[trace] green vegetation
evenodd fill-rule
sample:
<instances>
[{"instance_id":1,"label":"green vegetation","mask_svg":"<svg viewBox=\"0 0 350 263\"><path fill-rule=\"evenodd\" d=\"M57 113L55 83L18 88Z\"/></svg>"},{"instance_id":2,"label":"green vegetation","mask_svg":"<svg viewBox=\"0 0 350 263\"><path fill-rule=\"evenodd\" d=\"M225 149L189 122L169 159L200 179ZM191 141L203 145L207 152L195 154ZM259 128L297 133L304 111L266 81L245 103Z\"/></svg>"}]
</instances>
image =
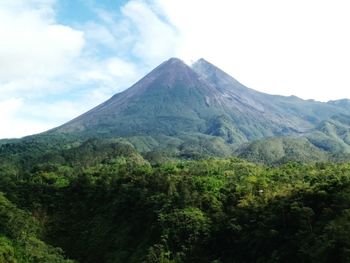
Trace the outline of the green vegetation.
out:
<instances>
[{"instance_id":1,"label":"green vegetation","mask_svg":"<svg viewBox=\"0 0 350 263\"><path fill-rule=\"evenodd\" d=\"M27 262L46 262L63 263L74 262L69 260L65 260L62 254L62 250L46 244L42 241L39 238L43 230L39 221L30 213L19 209L5 197L3 193L0 193L0 262L8 263Z\"/></svg>"},{"instance_id":2,"label":"green vegetation","mask_svg":"<svg viewBox=\"0 0 350 263\"><path fill-rule=\"evenodd\" d=\"M308 139L302 137L300 138L276 137L267 139L253 142L247 145L242 146L235 152L238 156L247 160L258 163L278 165L293 161L294 162L315 162L326 161L330 158L327 152L317 147L310 143Z\"/></svg>"},{"instance_id":3,"label":"green vegetation","mask_svg":"<svg viewBox=\"0 0 350 263\"><path fill-rule=\"evenodd\" d=\"M51 146L27 141L24 145L0 145L0 262L73 262L99 262L103 263L128 262L160 263L201 262L205 263L246 262L350 262L350 164L314 163L310 164L288 163L273 167L255 164L235 158L225 159L212 158L193 160L176 160L168 157L158 162L155 153L142 156L128 143L118 140L101 141L92 139L85 142Z\"/></svg>"}]
</instances>

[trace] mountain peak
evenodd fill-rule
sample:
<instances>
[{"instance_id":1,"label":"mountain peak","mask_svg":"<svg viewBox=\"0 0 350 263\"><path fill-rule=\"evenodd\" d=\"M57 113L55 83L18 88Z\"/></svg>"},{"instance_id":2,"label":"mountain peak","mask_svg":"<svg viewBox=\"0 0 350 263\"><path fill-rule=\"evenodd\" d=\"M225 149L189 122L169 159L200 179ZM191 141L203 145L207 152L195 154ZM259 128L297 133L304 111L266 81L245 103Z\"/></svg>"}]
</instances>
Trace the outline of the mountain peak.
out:
<instances>
[{"instance_id":1,"label":"mountain peak","mask_svg":"<svg viewBox=\"0 0 350 263\"><path fill-rule=\"evenodd\" d=\"M174 57L171 58L166 61L164 62L166 63L176 64L175 63L185 64L181 59Z\"/></svg>"},{"instance_id":2,"label":"mountain peak","mask_svg":"<svg viewBox=\"0 0 350 263\"><path fill-rule=\"evenodd\" d=\"M174 57L173 57L169 59L160 64L157 68L162 68L167 67L165 68L174 67L181 67L186 68L190 67L181 60L181 59Z\"/></svg>"},{"instance_id":3,"label":"mountain peak","mask_svg":"<svg viewBox=\"0 0 350 263\"><path fill-rule=\"evenodd\" d=\"M148 74L142 80L143 84L145 84L145 80L149 84L154 82L154 81L162 84L161 86L165 86L172 87L175 82L179 81L192 82L193 80L198 78L197 75L193 69L180 59L174 57L167 60L161 64ZM147 85L150 86L158 86L160 85Z\"/></svg>"},{"instance_id":4,"label":"mountain peak","mask_svg":"<svg viewBox=\"0 0 350 263\"><path fill-rule=\"evenodd\" d=\"M164 72L171 73L177 73L187 71L192 69L180 59L174 57L167 60L162 63L152 71L151 71L149 75L153 75L155 72L163 74Z\"/></svg>"},{"instance_id":5,"label":"mountain peak","mask_svg":"<svg viewBox=\"0 0 350 263\"><path fill-rule=\"evenodd\" d=\"M212 64L203 58L198 59L195 63L194 61L194 64L210 64L210 65Z\"/></svg>"},{"instance_id":6,"label":"mountain peak","mask_svg":"<svg viewBox=\"0 0 350 263\"><path fill-rule=\"evenodd\" d=\"M192 67L195 67L201 65L201 66L205 66L210 67L217 68L216 66L207 60L203 58L200 58L192 64Z\"/></svg>"}]
</instances>

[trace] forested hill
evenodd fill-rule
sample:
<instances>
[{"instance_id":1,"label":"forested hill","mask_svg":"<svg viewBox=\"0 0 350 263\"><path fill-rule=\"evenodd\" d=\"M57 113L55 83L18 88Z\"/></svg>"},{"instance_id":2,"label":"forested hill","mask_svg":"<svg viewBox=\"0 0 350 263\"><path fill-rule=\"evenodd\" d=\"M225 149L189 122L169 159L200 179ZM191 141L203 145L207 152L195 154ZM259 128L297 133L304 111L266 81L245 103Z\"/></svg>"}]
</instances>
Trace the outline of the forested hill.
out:
<instances>
[{"instance_id":1,"label":"forested hill","mask_svg":"<svg viewBox=\"0 0 350 263\"><path fill-rule=\"evenodd\" d=\"M172 161L148 162L126 142L90 140L82 144L72 145L61 148L42 148L28 144L27 149L34 146L33 158L24 155L21 148L10 154L1 155L0 168L0 262L69 262L100 263L131 262L160 263L201 262L205 263L258 262L350 262L350 232L350 164L317 163L311 164L290 163L275 167L262 166L234 158Z\"/></svg>"}]
</instances>

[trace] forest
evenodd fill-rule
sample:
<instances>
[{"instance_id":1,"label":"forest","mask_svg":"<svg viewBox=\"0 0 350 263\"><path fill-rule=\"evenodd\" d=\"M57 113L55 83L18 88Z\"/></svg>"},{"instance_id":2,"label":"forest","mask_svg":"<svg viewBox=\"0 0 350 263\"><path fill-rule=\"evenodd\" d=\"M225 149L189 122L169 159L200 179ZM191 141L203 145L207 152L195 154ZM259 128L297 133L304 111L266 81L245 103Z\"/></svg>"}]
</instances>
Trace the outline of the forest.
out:
<instances>
[{"instance_id":1,"label":"forest","mask_svg":"<svg viewBox=\"0 0 350 263\"><path fill-rule=\"evenodd\" d=\"M20 143L8 142L0 145L0 263L33 262L136 263L169 263L192 262L214 263L249 262L350 262L350 163L314 162L310 163L292 162L276 165L256 164L237 158L212 158L183 159L161 158L160 154L140 154L130 144L114 140L101 140L91 139L82 143L59 145L38 143L30 141Z\"/></svg>"}]
</instances>

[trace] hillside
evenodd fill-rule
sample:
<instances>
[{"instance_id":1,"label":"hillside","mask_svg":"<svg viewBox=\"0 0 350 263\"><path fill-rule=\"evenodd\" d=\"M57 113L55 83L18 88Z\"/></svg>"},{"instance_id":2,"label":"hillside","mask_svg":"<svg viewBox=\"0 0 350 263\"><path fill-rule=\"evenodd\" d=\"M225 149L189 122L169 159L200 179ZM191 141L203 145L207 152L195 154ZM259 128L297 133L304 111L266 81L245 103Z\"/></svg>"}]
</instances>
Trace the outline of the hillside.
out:
<instances>
[{"instance_id":1,"label":"hillside","mask_svg":"<svg viewBox=\"0 0 350 263\"><path fill-rule=\"evenodd\" d=\"M285 163L290 162L299 162L303 163L316 162L323 162L328 160L329 158L327 151L321 149L312 144L307 138L277 137L266 139L256 141L239 147L234 153L241 158L257 163L270 164L276 165Z\"/></svg>"},{"instance_id":2,"label":"hillside","mask_svg":"<svg viewBox=\"0 0 350 263\"><path fill-rule=\"evenodd\" d=\"M0 162L0 263L35 263L58 262L110 263L114 262L137 263L181 263L200 262L204 263L257 262L349 262L348 249L350 245L349 216L350 164L336 164L318 163L310 165L291 163L277 167L268 167L251 163L238 159L212 159L193 161L165 161L152 165L145 160L128 144L107 140L88 140L82 144L72 145L66 149L51 149L39 154L36 145L27 145L27 150L32 151L36 159L28 160L27 156L17 155L19 164L27 164L16 171L17 164L6 163L3 158ZM289 148L287 141L283 143L285 153Z\"/></svg>"}]
</instances>

